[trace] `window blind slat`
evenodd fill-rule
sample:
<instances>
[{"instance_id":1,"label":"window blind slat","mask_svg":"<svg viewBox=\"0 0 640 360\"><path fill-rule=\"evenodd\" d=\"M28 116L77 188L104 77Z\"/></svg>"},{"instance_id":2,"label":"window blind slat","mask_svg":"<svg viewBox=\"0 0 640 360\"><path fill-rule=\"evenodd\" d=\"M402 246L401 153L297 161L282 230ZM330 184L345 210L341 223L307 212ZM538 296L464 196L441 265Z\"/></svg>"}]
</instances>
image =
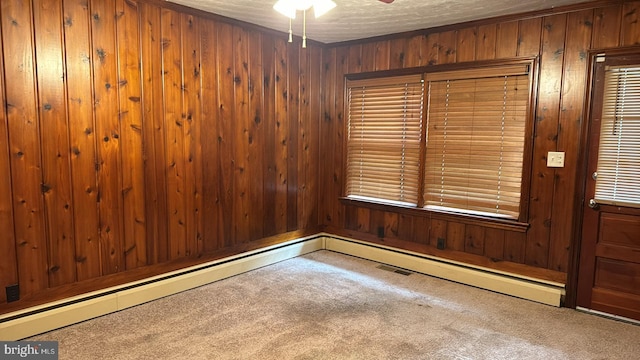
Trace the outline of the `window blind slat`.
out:
<instances>
[{"instance_id":1,"label":"window blind slat","mask_svg":"<svg viewBox=\"0 0 640 360\"><path fill-rule=\"evenodd\" d=\"M430 106L427 110L428 121L424 195L426 207L466 212L470 211L512 218L518 218L520 197L525 127L529 104L528 96L529 78L523 71L505 74L494 72L479 75L471 79L462 79L458 76L427 76Z\"/></svg>"},{"instance_id":2,"label":"window blind slat","mask_svg":"<svg viewBox=\"0 0 640 360\"><path fill-rule=\"evenodd\" d=\"M640 175L640 163L639 159L640 147L640 65L606 67L602 116L596 180L595 200L600 203L640 208L640 189L637 185L637 180Z\"/></svg>"},{"instance_id":3,"label":"window blind slat","mask_svg":"<svg viewBox=\"0 0 640 360\"><path fill-rule=\"evenodd\" d=\"M640 174L640 163L637 158L640 150L640 66L626 66L606 67L605 72L605 81L603 109L598 159L598 164L595 196L596 202L635 207L640 207L640 189L636 186L637 179Z\"/></svg>"},{"instance_id":4,"label":"window blind slat","mask_svg":"<svg viewBox=\"0 0 640 360\"><path fill-rule=\"evenodd\" d=\"M347 82L349 102L348 115L347 179L346 196L361 197L413 205L417 204L420 148L422 128L423 84L420 76L404 76L391 78L360 80Z\"/></svg>"}]
</instances>

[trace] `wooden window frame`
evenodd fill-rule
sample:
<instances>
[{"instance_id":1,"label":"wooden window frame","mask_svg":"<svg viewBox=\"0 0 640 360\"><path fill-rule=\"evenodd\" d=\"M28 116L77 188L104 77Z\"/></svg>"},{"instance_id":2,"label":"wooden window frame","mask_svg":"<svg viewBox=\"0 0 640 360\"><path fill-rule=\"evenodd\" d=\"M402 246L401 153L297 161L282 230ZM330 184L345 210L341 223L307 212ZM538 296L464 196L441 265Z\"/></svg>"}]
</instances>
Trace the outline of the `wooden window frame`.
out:
<instances>
[{"instance_id":1,"label":"wooden window frame","mask_svg":"<svg viewBox=\"0 0 640 360\"><path fill-rule=\"evenodd\" d=\"M533 160L533 137L534 133L536 104L539 74L538 65L539 57L532 57L502 60L493 60L476 62L438 65L396 70L372 72L345 75L345 80L357 80L416 74L424 74L425 77L432 73L489 68L518 65L529 65L530 82L529 87L529 109L527 115L523 153L521 193L518 219L511 219L424 208L423 190L424 182L424 170L426 155L426 144L422 145L421 151L419 191L417 206L402 206L386 202L351 198L346 196L346 178L343 184L343 195L340 199L342 204L403 213L414 215L443 218L464 223L481 224L486 226L524 232L529 227L528 220L528 214L530 199L531 171ZM344 94L345 114L348 114L347 81L345 81ZM425 123L423 127L422 141L426 142L425 132L427 127ZM346 174L347 161L343 161L343 173ZM348 140L345 136L343 145L346 150ZM345 134L349 125L345 121ZM425 114L427 110L425 105Z\"/></svg>"}]
</instances>

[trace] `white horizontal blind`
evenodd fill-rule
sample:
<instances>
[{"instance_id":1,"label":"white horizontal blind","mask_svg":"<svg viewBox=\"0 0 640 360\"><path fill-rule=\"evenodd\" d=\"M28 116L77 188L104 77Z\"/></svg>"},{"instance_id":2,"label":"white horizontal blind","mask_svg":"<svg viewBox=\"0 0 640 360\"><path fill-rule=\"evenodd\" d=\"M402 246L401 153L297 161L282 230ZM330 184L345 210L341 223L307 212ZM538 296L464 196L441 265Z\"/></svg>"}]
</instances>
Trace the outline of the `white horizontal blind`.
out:
<instances>
[{"instance_id":1,"label":"white horizontal blind","mask_svg":"<svg viewBox=\"0 0 640 360\"><path fill-rule=\"evenodd\" d=\"M423 84L420 75L378 79L372 79L348 82L348 126L346 195L350 197L373 199L412 205L417 205L420 149L423 103Z\"/></svg>"},{"instance_id":2,"label":"white horizontal blind","mask_svg":"<svg viewBox=\"0 0 640 360\"><path fill-rule=\"evenodd\" d=\"M427 78L428 93L427 142L424 195L425 207L460 212L518 219L521 194L522 171L525 131L529 109L529 93L530 83L527 66L519 66L502 71L493 69L485 74L481 69L461 77L455 72L437 74L437 78Z\"/></svg>"},{"instance_id":3,"label":"white horizontal blind","mask_svg":"<svg viewBox=\"0 0 640 360\"><path fill-rule=\"evenodd\" d=\"M639 183L640 175L640 65L607 67L605 71L605 82L603 108L600 138L595 195L595 200L600 203L634 207L640 207L640 187Z\"/></svg>"}]
</instances>

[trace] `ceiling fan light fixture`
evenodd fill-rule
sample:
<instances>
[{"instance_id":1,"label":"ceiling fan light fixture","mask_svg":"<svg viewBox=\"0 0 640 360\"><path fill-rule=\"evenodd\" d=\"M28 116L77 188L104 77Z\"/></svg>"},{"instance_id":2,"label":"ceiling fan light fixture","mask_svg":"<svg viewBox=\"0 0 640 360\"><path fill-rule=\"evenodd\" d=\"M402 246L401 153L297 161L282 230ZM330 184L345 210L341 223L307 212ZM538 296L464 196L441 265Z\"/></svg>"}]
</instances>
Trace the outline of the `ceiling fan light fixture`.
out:
<instances>
[{"instance_id":1,"label":"ceiling fan light fixture","mask_svg":"<svg viewBox=\"0 0 640 360\"><path fill-rule=\"evenodd\" d=\"M333 0L279 0L274 4L273 8L280 13L294 20L297 11L306 11L313 7L315 17L317 18L337 6Z\"/></svg>"},{"instance_id":2,"label":"ceiling fan light fixture","mask_svg":"<svg viewBox=\"0 0 640 360\"><path fill-rule=\"evenodd\" d=\"M292 29L291 20L295 19L296 13L299 10L303 12L303 26L302 47L306 49L306 11L313 7L315 17L317 18L337 6L333 0L279 0L274 4L273 8L280 13L289 18L289 38L288 42L292 43Z\"/></svg>"},{"instance_id":3,"label":"ceiling fan light fixture","mask_svg":"<svg viewBox=\"0 0 640 360\"><path fill-rule=\"evenodd\" d=\"M296 14L297 10L296 6L296 2L292 0L279 0L274 4L273 8L280 13L285 16L291 19L295 19Z\"/></svg>"},{"instance_id":4,"label":"ceiling fan light fixture","mask_svg":"<svg viewBox=\"0 0 640 360\"><path fill-rule=\"evenodd\" d=\"M334 1L330 0L314 0L313 3L314 14L316 18L320 17L321 16L329 11L335 7L336 7L336 3Z\"/></svg>"}]
</instances>

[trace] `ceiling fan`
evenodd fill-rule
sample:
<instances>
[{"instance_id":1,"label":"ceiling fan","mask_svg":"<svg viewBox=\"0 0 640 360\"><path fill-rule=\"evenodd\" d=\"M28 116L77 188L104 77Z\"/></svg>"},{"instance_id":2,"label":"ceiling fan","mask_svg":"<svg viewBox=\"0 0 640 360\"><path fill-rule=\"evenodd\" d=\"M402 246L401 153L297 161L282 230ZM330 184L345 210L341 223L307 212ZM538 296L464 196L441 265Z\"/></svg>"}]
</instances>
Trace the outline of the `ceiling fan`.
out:
<instances>
[{"instance_id":1,"label":"ceiling fan","mask_svg":"<svg viewBox=\"0 0 640 360\"><path fill-rule=\"evenodd\" d=\"M278 0L273 6L274 9L289 18L289 43L293 42L292 35L292 19L294 19L297 11L302 10L303 12L303 25L302 48L306 48L306 11L312 7L316 18L337 6L333 0L308 0L304 1L296 0ZM378 0L387 4L391 4L394 0Z\"/></svg>"}]
</instances>

